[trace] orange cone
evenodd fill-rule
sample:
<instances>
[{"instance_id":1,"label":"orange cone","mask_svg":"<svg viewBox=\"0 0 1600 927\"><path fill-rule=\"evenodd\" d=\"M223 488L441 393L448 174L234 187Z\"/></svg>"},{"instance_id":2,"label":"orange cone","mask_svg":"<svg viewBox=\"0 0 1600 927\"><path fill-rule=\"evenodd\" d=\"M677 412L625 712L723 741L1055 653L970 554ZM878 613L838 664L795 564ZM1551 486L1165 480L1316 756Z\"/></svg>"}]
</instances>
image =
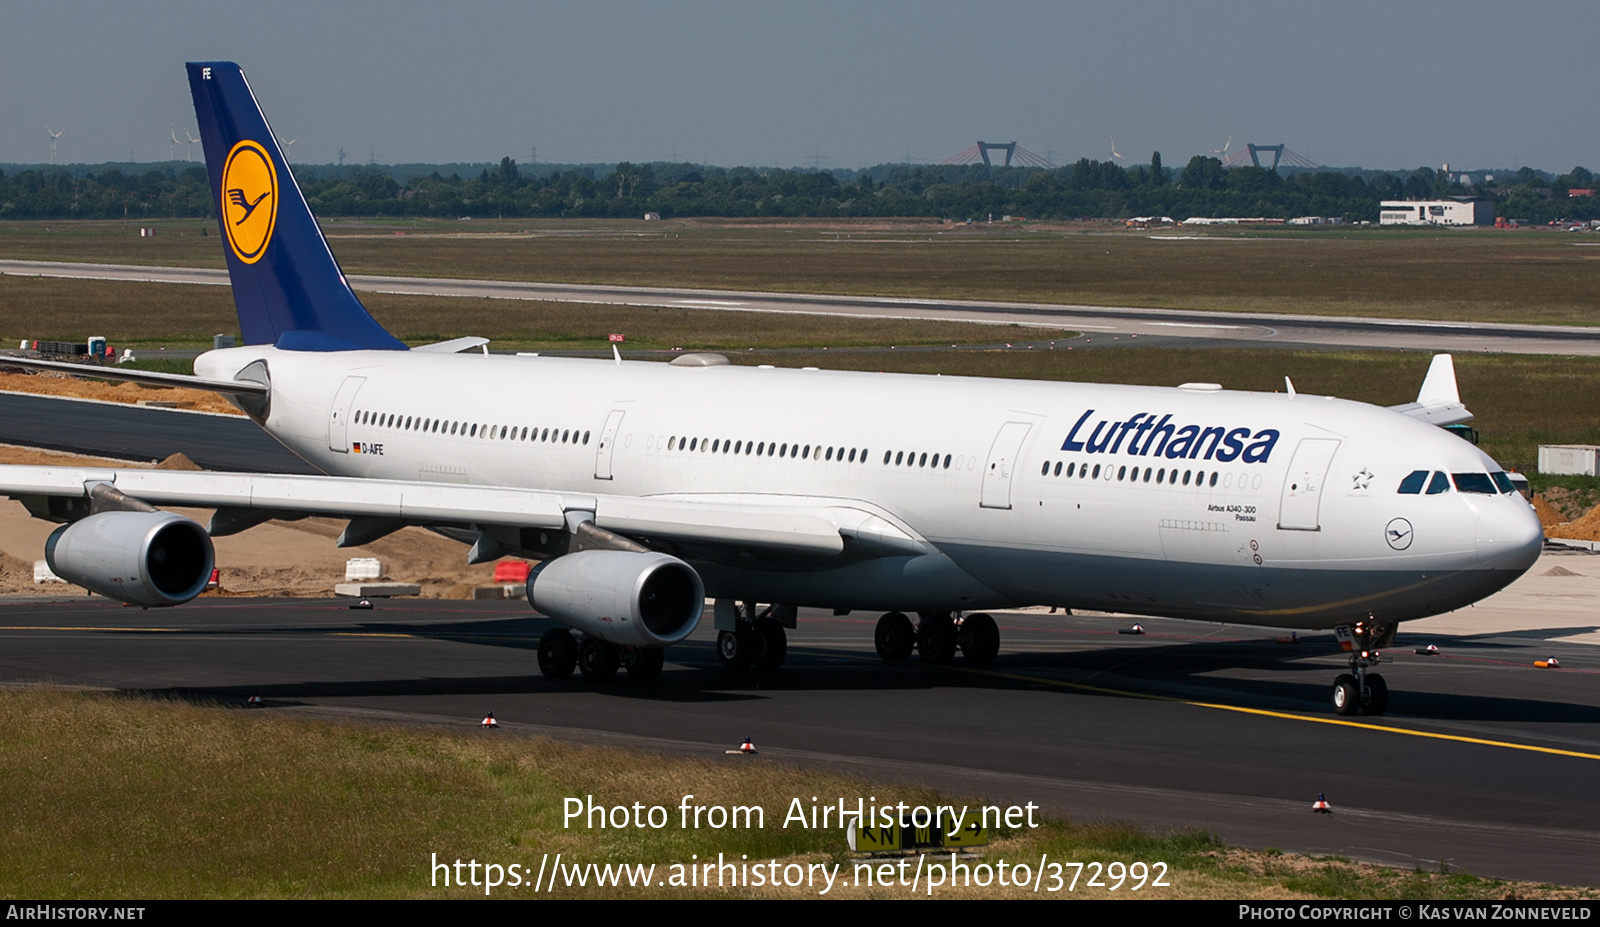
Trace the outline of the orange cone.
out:
<instances>
[{"instance_id":1,"label":"orange cone","mask_svg":"<svg viewBox=\"0 0 1600 927\"><path fill-rule=\"evenodd\" d=\"M1552 668L1550 669L1560 668L1559 662L1555 656L1551 656L1546 660L1536 660L1533 665L1538 668Z\"/></svg>"}]
</instances>

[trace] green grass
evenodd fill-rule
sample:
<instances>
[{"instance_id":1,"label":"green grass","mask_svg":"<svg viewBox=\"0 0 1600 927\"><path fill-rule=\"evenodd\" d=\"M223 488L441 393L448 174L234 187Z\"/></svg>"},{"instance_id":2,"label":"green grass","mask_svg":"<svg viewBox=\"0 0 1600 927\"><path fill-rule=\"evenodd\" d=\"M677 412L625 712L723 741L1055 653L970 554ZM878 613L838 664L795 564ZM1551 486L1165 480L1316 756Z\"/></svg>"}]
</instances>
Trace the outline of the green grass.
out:
<instances>
[{"instance_id":1,"label":"green grass","mask_svg":"<svg viewBox=\"0 0 1600 927\"><path fill-rule=\"evenodd\" d=\"M1342 230L1201 233L1196 240L1115 230L1114 226L1067 228L1010 224L966 227L930 221L867 222L819 221L772 224L692 222L426 221L399 222L334 220L324 226L346 272L543 281L1102 304L1174 308L1590 325L1600 320L1600 247L1577 247L1576 237L1543 232ZM0 257L223 267L219 239L198 234L205 223L177 220L157 224L157 237L140 240L135 227L112 222L0 223Z\"/></svg>"},{"instance_id":2,"label":"green grass","mask_svg":"<svg viewBox=\"0 0 1600 927\"><path fill-rule=\"evenodd\" d=\"M669 756L519 737L505 731L389 727L305 720L288 711L227 708L113 695L26 689L0 692L0 827L6 846L0 894L38 898L392 898L482 896L482 889L434 886L431 861L460 859L538 867L545 853L571 863L655 863L664 875L669 864L717 855L853 865L839 831L781 827L784 811L793 797L892 797L912 803L952 800L919 787L868 781L746 757ZM1139 862L1167 862L1172 889L1144 891L1139 897L1282 898L1285 891L1312 897L1503 897L1506 884L1459 874L1398 873L1339 861L1229 850L1208 834L1190 831L1155 836L1121 825L1079 825L1048 818L1042 827L996 838L988 859ZM711 831L679 828L597 829L564 826L564 799L592 795L597 804L676 808L687 792L706 805L760 805L766 809L765 828ZM568 897L758 895L744 890L599 889L558 889ZM1595 895L1521 885L1522 897ZM904 898L907 888L854 893ZM1019 893L997 888L980 894L998 898ZM526 891L506 888L498 894L527 897ZM1096 894L1084 885L1071 897Z\"/></svg>"}]
</instances>

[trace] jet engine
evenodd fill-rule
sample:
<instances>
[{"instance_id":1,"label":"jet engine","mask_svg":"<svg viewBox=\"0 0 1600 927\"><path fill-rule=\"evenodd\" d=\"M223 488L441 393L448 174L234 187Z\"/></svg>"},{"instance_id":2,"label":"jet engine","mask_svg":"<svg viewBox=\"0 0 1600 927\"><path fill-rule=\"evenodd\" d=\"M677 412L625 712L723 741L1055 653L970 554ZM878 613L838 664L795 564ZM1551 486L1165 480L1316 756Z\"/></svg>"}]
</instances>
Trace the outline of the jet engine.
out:
<instances>
[{"instance_id":1,"label":"jet engine","mask_svg":"<svg viewBox=\"0 0 1600 927\"><path fill-rule=\"evenodd\" d=\"M685 639L697 626L704 604L704 587L697 573L686 562L662 553L585 549L538 563L530 572L526 587L528 600L535 609L582 632L621 646L664 647Z\"/></svg>"},{"instance_id":2,"label":"jet engine","mask_svg":"<svg viewBox=\"0 0 1600 927\"><path fill-rule=\"evenodd\" d=\"M168 512L113 511L92 515L54 530L45 544L45 559L53 571L63 579L122 602L146 606L173 606L189 601L205 590L214 566L214 547L205 530L193 520Z\"/></svg>"}]
</instances>

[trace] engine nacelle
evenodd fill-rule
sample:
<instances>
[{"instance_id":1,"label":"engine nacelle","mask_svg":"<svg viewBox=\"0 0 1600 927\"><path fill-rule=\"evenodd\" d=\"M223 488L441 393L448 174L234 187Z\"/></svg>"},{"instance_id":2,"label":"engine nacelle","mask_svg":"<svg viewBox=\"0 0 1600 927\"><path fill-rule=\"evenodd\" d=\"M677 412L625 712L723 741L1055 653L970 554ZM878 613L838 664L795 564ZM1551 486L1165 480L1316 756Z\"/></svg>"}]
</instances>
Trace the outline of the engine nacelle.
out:
<instances>
[{"instance_id":1,"label":"engine nacelle","mask_svg":"<svg viewBox=\"0 0 1600 927\"><path fill-rule=\"evenodd\" d=\"M215 563L213 543L204 529L192 520L170 512L113 511L92 515L54 530L45 544L45 559L57 576L90 590L127 603L148 606L173 606L189 601L205 590Z\"/></svg>"},{"instance_id":2,"label":"engine nacelle","mask_svg":"<svg viewBox=\"0 0 1600 927\"><path fill-rule=\"evenodd\" d=\"M527 597L533 608L580 631L622 646L664 647L682 640L695 630L704 607L704 587L697 573L686 562L662 553L588 549L547 560L533 567L527 581Z\"/></svg>"}]
</instances>

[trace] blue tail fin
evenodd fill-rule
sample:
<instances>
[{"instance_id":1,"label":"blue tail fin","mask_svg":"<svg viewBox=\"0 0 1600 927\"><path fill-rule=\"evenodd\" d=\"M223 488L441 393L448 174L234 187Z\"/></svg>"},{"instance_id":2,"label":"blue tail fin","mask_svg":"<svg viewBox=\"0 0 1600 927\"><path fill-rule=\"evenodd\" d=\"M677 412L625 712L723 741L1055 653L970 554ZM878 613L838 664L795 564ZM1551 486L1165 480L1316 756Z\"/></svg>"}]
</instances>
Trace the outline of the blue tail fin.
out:
<instances>
[{"instance_id":1,"label":"blue tail fin","mask_svg":"<svg viewBox=\"0 0 1600 927\"><path fill-rule=\"evenodd\" d=\"M347 284L238 65L230 62L188 63L187 68L244 342L248 344L272 344L291 350L331 351L364 349L405 350L405 345L385 330L369 315Z\"/></svg>"}]
</instances>

